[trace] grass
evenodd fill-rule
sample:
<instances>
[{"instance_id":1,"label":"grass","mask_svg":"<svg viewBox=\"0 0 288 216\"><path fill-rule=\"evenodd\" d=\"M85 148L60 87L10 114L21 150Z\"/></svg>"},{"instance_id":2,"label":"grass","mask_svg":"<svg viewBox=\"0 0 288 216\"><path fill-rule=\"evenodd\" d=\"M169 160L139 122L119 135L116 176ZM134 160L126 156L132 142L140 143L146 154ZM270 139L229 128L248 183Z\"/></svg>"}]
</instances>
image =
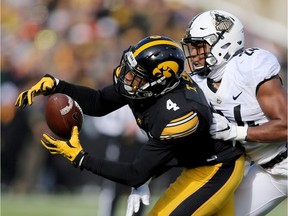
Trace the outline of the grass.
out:
<instances>
[{"instance_id":1,"label":"grass","mask_svg":"<svg viewBox=\"0 0 288 216\"><path fill-rule=\"evenodd\" d=\"M286 216L288 215L287 213L287 209L288 203L287 199L285 200L281 203L274 209L268 214L266 215L269 216Z\"/></svg>"},{"instance_id":2,"label":"grass","mask_svg":"<svg viewBox=\"0 0 288 216\"><path fill-rule=\"evenodd\" d=\"M1 216L65 216L97 216L98 200L96 193L94 195L89 193L87 194L64 194L50 195L44 194L24 195L2 194L1 199ZM287 216L287 198L275 209L266 216ZM127 197L123 197L120 202L117 209L117 216L121 216L125 215L126 207L126 201Z\"/></svg>"},{"instance_id":3,"label":"grass","mask_svg":"<svg viewBox=\"0 0 288 216\"><path fill-rule=\"evenodd\" d=\"M78 195L41 195L5 195L4 197L2 193L1 206L1 216L57 216L91 216L95 216L97 212L97 197L89 195L90 196Z\"/></svg>"}]
</instances>

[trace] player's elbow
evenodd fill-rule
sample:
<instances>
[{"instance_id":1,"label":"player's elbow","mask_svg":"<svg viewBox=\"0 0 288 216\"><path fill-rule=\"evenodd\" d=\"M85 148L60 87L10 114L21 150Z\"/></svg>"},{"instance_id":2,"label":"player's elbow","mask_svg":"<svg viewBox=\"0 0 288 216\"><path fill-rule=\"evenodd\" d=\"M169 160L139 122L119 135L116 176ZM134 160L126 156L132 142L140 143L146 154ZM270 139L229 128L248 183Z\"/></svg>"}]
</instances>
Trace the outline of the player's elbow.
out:
<instances>
[{"instance_id":1,"label":"player's elbow","mask_svg":"<svg viewBox=\"0 0 288 216\"><path fill-rule=\"evenodd\" d=\"M147 178L143 176L144 177L140 176L136 176L132 178L131 177L128 181L127 179L126 185L128 185L128 186L136 188L142 185L148 181L149 179L149 177Z\"/></svg>"}]
</instances>

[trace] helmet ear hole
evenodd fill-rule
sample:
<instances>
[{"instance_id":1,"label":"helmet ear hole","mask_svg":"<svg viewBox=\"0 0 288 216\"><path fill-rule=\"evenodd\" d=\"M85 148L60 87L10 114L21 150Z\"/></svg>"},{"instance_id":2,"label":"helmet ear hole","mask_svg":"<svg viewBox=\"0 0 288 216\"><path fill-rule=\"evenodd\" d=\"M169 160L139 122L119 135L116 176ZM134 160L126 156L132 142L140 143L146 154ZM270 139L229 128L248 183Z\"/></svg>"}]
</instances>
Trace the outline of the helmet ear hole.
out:
<instances>
[{"instance_id":1,"label":"helmet ear hole","mask_svg":"<svg viewBox=\"0 0 288 216\"><path fill-rule=\"evenodd\" d=\"M222 46L221 45L221 49L226 49L232 44L230 43L231 42L227 43Z\"/></svg>"},{"instance_id":2,"label":"helmet ear hole","mask_svg":"<svg viewBox=\"0 0 288 216\"><path fill-rule=\"evenodd\" d=\"M231 55L229 53L225 53L227 54L223 57L223 59L228 60L229 59Z\"/></svg>"}]
</instances>

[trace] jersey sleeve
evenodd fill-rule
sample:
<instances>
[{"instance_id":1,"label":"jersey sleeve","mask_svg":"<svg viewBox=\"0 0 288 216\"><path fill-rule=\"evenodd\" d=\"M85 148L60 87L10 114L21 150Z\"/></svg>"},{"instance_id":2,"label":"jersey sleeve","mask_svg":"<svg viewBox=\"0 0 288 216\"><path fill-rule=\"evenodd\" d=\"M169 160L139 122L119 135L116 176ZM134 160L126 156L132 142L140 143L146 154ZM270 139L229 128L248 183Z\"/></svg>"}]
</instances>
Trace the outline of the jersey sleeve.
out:
<instances>
[{"instance_id":1,"label":"jersey sleeve","mask_svg":"<svg viewBox=\"0 0 288 216\"><path fill-rule=\"evenodd\" d=\"M116 92L114 86L112 85L105 87L101 90L97 90L83 86L72 84L64 81L60 81L56 88L56 92L66 94L75 100L76 100L82 109L84 114L92 116L102 116L107 114L113 111L118 109L127 104L127 100Z\"/></svg>"},{"instance_id":2,"label":"jersey sleeve","mask_svg":"<svg viewBox=\"0 0 288 216\"><path fill-rule=\"evenodd\" d=\"M192 105L185 97L184 93L179 91L174 92L176 93L166 95L159 99L149 112L148 126L149 136L154 138L158 140L172 140L176 139L183 138L190 135L196 131L199 124L199 120L197 111L193 109Z\"/></svg>"},{"instance_id":3,"label":"jersey sleeve","mask_svg":"<svg viewBox=\"0 0 288 216\"><path fill-rule=\"evenodd\" d=\"M152 136L157 139L162 140L173 140L178 139L185 138L199 131L203 131L204 127L207 129L206 123L208 123L205 118L209 118L211 114L206 100L200 88L187 76L181 80L181 83L178 89L170 93L165 95L158 101L153 110L158 110L156 113L150 112L151 117L156 121L151 121L150 126L151 124L150 131Z\"/></svg>"},{"instance_id":4,"label":"jersey sleeve","mask_svg":"<svg viewBox=\"0 0 288 216\"><path fill-rule=\"evenodd\" d=\"M196 112L191 111L191 112L180 117L172 120L165 126L160 135L160 140L165 140L170 139L181 138L190 135L197 130L197 128L199 124L199 119Z\"/></svg>"},{"instance_id":5,"label":"jersey sleeve","mask_svg":"<svg viewBox=\"0 0 288 216\"><path fill-rule=\"evenodd\" d=\"M168 142L163 145L164 143L151 138L146 144L142 146L135 159L132 163L112 161L105 160L93 157L93 156L88 154L84 159L81 165L81 169L85 169L95 174L103 177L110 180L133 187L137 187L141 185L151 178L166 171L170 168L169 163L173 158L175 153L173 150L173 144Z\"/></svg>"},{"instance_id":6,"label":"jersey sleeve","mask_svg":"<svg viewBox=\"0 0 288 216\"><path fill-rule=\"evenodd\" d=\"M280 70L280 65L278 61L275 56L271 53L265 50L259 49L257 49L251 56L253 61L249 64L245 64L249 67L253 66L252 67L251 70L251 75L248 77L252 78L253 76L253 79L247 79L247 81L251 81L255 82L250 85L256 86L260 83L271 78L272 77L278 74Z\"/></svg>"}]
</instances>

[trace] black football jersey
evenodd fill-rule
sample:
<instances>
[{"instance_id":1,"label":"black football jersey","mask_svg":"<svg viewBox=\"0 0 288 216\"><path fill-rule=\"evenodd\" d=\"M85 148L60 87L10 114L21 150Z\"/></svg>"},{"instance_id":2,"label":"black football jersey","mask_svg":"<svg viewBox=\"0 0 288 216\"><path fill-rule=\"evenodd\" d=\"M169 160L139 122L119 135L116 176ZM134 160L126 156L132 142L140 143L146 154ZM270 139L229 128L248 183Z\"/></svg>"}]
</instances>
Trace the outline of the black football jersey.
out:
<instances>
[{"instance_id":1,"label":"black football jersey","mask_svg":"<svg viewBox=\"0 0 288 216\"><path fill-rule=\"evenodd\" d=\"M241 150L233 148L232 143L214 140L209 136L209 129L212 119L211 111L201 89L191 79L185 72L180 83L176 88L161 96L155 98L143 99L127 99L119 94L112 85L99 90L95 90L88 88L71 84L61 81L55 91L67 94L77 101L86 115L97 116L101 116L111 112L127 104L131 109L140 128L145 131L150 140L143 146L135 158L134 162L130 164L126 163L106 161L101 159L94 158L92 152L87 155L83 160L82 167L104 177L117 182L132 186L139 186L153 176L160 174L172 167L183 167L190 168L219 162L232 160L242 154Z\"/></svg>"}]
</instances>

